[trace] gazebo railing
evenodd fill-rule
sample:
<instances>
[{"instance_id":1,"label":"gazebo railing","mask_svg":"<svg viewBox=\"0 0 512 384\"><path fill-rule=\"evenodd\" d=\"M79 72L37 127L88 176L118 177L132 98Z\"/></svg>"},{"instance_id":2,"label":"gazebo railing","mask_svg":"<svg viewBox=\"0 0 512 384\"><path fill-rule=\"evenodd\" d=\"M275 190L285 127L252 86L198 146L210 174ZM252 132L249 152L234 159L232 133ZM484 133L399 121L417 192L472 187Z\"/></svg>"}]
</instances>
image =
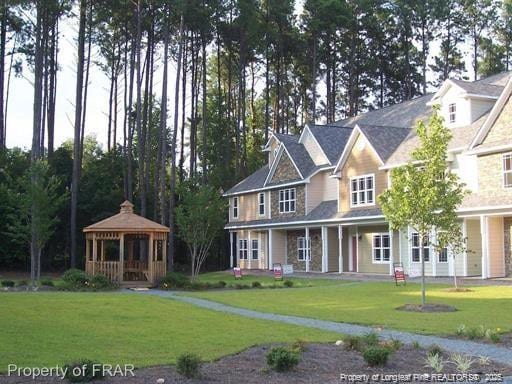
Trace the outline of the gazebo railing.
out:
<instances>
[{"instance_id":1,"label":"gazebo railing","mask_svg":"<svg viewBox=\"0 0 512 384\"><path fill-rule=\"evenodd\" d=\"M102 274L106 276L110 281L119 281L120 275L120 262L116 261L86 261L86 273L91 275L96 274Z\"/></svg>"}]
</instances>

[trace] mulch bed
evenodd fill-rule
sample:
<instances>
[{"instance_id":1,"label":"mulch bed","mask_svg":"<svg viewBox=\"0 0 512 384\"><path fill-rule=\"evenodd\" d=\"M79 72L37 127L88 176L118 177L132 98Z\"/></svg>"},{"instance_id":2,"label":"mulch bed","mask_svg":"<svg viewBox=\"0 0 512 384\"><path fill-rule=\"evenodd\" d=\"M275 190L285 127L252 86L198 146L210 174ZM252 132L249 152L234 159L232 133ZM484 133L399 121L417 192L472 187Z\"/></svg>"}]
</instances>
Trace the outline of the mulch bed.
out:
<instances>
[{"instance_id":1,"label":"mulch bed","mask_svg":"<svg viewBox=\"0 0 512 384\"><path fill-rule=\"evenodd\" d=\"M413 312L454 312L458 310L456 308L449 305L441 304L427 304L423 305L417 304L406 304L397 308L397 310Z\"/></svg>"},{"instance_id":2,"label":"mulch bed","mask_svg":"<svg viewBox=\"0 0 512 384\"><path fill-rule=\"evenodd\" d=\"M136 376L127 378L123 377L106 378L94 383L119 384L155 384L159 378L164 378L166 384L184 383L195 384L217 383L274 384L294 383L309 384L341 383L348 381L340 380L340 374L417 374L434 373L432 369L425 366L426 349L404 346L392 355L386 367L369 367L365 362L360 353L346 350L341 346L336 346L332 344L311 344L306 346L306 350L302 355L301 361L297 367L288 373L279 373L268 370L265 357L272 346L261 346L253 347L238 354L225 357L215 362L204 364L201 368L201 377L196 379L185 379L176 373L174 367L165 366L139 369L135 371ZM490 362L489 366L474 363L471 372L475 373L512 375L512 366L506 366ZM31 380L24 381L17 378L0 377L0 382L8 384L21 383L63 383L59 378ZM455 366L447 362L443 373L448 374L458 373ZM450 359L449 354L443 354L446 360Z\"/></svg>"},{"instance_id":3,"label":"mulch bed","mask_svg":"<svg viewBox=\"0 0 512 384\"><path fill-rule=\"evenodd\" d=\"M30 286L22 285L24 286L6 287L2 287L0 288L0 292L20 292L33 291L32 287ZM38 287L37 291L41 292L50 291L56 291L57 289L56 287L50 286L41 286L39 287Z\"/></svg>"}]
</instances>

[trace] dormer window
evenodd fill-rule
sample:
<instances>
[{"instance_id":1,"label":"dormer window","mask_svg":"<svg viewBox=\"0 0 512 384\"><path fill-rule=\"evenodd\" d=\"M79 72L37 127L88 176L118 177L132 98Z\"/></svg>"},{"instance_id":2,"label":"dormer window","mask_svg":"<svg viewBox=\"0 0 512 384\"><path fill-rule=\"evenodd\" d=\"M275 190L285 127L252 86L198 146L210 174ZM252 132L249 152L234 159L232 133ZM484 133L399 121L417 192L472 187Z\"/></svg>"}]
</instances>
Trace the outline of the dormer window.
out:
<instances>
[{"instance_id":1,"label":"dormer window","mask_svg":"<svg viewBox=\"0 0 512 384\"><path fill-rule=\"evenodd\" d=\"M449 117L449 123L455 123L456 121L456 104L454 103L450 103L448 107Z\"/></svg>"},{"instance_id":2,"label":"dormer window","mask_svg":"<svg viewBox=\"0 0 512 384\"><path fill-rule=\"evenodd\" d=\"M238 197L234 197L232 203L232 217L235 219L237 219L239 215L239 202Z\"/></svg>"}]
</instances>

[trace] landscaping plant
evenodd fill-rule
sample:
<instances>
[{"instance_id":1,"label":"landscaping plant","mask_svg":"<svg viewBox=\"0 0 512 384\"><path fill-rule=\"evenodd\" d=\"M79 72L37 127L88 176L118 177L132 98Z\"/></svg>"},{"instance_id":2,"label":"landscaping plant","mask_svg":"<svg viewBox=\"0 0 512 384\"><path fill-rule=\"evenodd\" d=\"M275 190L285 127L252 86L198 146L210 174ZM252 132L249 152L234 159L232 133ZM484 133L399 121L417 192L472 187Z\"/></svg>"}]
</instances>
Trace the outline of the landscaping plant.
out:
<instances>
[{"instance_id":1,"label":"landscaping plant","mask_svg":"<svg viewBox=\"0 0 512 384\"><path fill-rule=\"evenodd\" d=\"M368 365L373 367L376 366L383 366L387 363L389 356L391 353L390 349L385 347L379 346L370 346L364 350L362 354L364 359Z\"/></svg>"},{"instance_id":2,"label":"landscaping plant","mask_svg":"<svg viewBox=\"0 0 512 384\"><path fill-rule=\"evenodd\" d=\"M179 374L185 377L190 378L194 378L199 376L199 370L201 363L200 357L195 354L189 353L178 356L176 365L176 369Z\"/></svg>"},{"instance_id":3,"label":"landscaping plant","mask_svg":"<svg viewBox=\"0 0 512 384\"><path fill-rule=\"evenodd\" d=\"M433 369L436 373L441 373L443 370L445 365L445 361L441 355L441 354L429 352L427 354L425 367L429 367Z\"/></svg>"},{"instance_id":4,"label":"landscaping plant","mask_svg":"<svg viewBox=\"0 0 512 384\"><path fill-rule=\"evenodd\" d=\"M75 362L69 363L64 366L66 370L67 368L65 377L68 381L73 383L80 382L89 382L95 379L99 379L103 377L101 369L93 369L93 366L99 367L102 364L89 360L80 360Z\"/></svg>"},{"instance_id":5,"label":"landscaping plant","mask_svg":"<svg viewBox=\"0 0 512 384\"><path fill-rule=\"evenodd\" d=\"M294 367L299 363L299 354L284 347L273 347L267 355L266 358L268 366L274 370L279 372L283 372L288 371Z\"/></svg>"},{"instance_id":6,"label":"landscaping plant","mask_svg":"<svg viewBox=\"0 0 512 384\"><path fill-rule=\"evenodd\" d=\"M456 353L455 353L450 356L452 362L456 367L459 372L463 373L467 373L471 368L474 362L470 357L462 354Z\"/></svg>"}]
</instances>

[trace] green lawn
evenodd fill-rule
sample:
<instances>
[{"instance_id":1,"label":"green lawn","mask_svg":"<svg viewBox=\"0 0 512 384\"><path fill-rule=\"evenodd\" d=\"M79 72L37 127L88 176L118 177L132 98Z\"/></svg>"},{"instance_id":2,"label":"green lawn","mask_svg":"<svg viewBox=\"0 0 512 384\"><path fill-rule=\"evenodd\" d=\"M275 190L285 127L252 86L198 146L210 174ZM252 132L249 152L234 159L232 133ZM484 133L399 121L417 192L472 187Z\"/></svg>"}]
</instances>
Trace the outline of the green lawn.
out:
<instances>
[{"instance_id":1,"label":"green lawn","mask_svg":"<svg viewBox=\"0 0 512 384\"><path fill-rule=\"evenodd\" d=\"M475 327L481 325L492 328L499 328L503 331L512 331L512 286L486 286L472 287L473 292L457 293L443 291L446 286L430 284L427 288L427 302L453 304L459 311L450 313L417 313L396 311L395 308L406 303L420 303L420 288L418 284L409 284L405 287L397 287L391 282L365 282L333 286L322 286L300 289L231 291L190 293L189 295L200 297L236 306L268 312L316 318L341 322L375 325L428 334L454 334L458 325L462 324Z\"/></svg>"},{"instance_id":2,"label":"green lawn","mask_svg":"<svg viewBox=\"0 0 512 384\"><path fill-rule=\"evenodd\" d=\"M270 275L243 275L242 279L235 279L232 273L220 272L212 272L199 275L199 281L214 283L220 281L226 282L228 286L238 284L251 285L252 282L259 281L264 287L272 285L283 286L283 280L290 280L294 283L293 287L309 287L330 286L343 284L346 282L333 279L311 278L306 278L286 277L281 281L276 279Z\"/></svg>"},{"instance_id":3,"label":"green lawn","mask_svg":"<svg viewBox=\"0 0 512 384\"><path fill-rule=\"evenodd\" d=\"M49 366L66 363L78 359L92 359L104 363L132 363L138 366L147 366L174 363L177 356L185 352L198 353L205 361L240 351L254 344L276 342L292 342L299 338L312 341L333 341L339 335L267 321L256 320L205 310L171 300L154 297L115 293L59 293L0 293L1 310L0 323L0 372L6 372L8 363L26 366Z\"/></svg>"}]
</instances>

